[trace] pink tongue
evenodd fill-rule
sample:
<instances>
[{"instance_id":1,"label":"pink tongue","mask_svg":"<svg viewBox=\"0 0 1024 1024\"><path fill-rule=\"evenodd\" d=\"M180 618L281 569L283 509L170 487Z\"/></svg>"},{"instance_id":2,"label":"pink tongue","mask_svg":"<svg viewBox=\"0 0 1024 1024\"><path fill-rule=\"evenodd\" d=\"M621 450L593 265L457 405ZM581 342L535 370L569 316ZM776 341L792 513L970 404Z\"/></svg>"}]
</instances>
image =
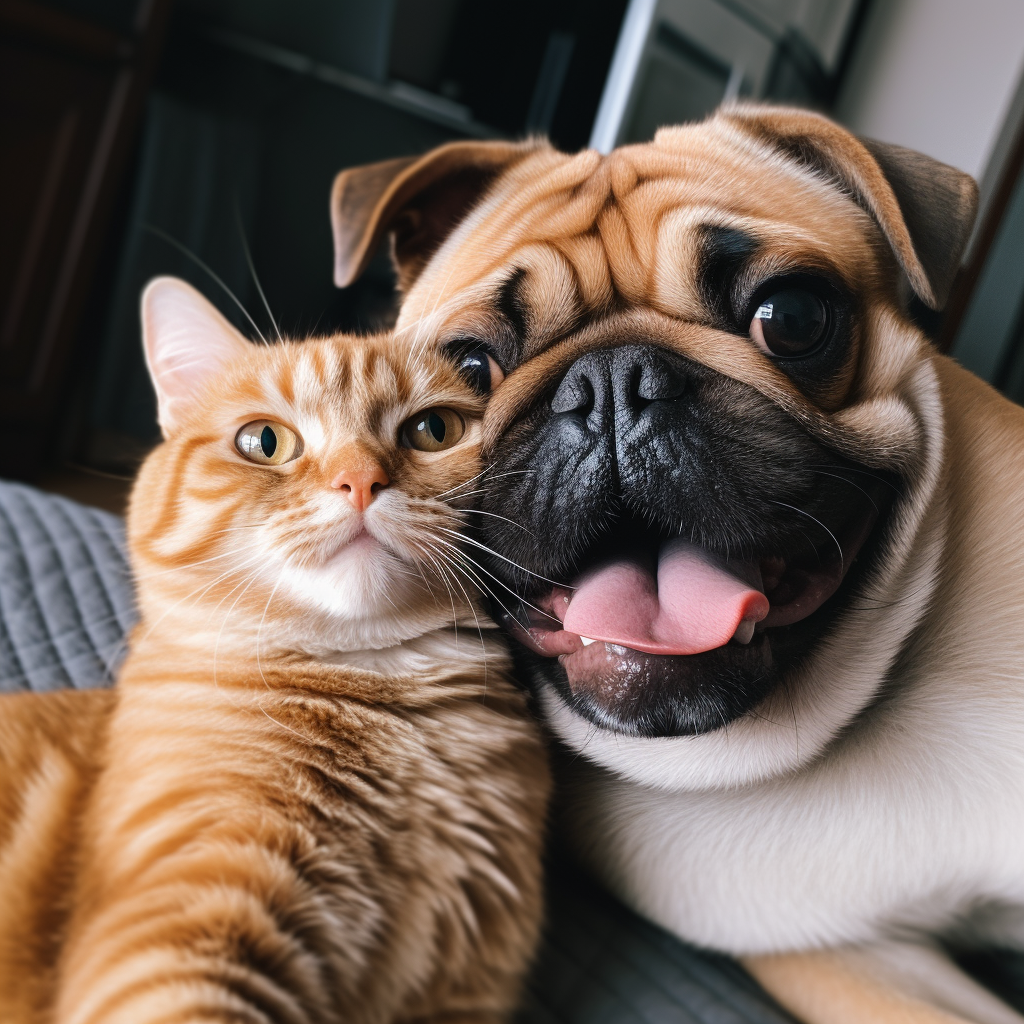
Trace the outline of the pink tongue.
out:
<instances>
[{"instance_id":1,"label":"pink tongue","mask_svg":"<svg viewBox=\"0 0 1024 1024\"><path fill-rule=\"evenodd\" d=\"M729 565L695 545L677 539L661 546L656 569L639 558L614 561L592 571L579 579L563 620L563 628L571 633L655 654L696 654L728 644L742 623L748 640L752 624L766 617L770 605L760 589L760 575L755 566Z\"/></svg>"}]
</instances>

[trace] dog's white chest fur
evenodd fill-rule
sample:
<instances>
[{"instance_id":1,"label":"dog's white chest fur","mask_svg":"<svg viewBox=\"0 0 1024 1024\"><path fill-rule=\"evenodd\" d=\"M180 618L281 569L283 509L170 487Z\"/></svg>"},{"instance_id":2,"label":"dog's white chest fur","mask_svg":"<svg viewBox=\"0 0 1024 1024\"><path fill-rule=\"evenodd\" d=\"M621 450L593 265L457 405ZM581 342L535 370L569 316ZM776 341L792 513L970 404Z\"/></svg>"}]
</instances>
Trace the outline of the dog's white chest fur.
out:
<instances>
[{"instance_id":1,"label":"dog's white chest fur","mask_svg":"<svg viewBox=\"0 0 1024 1024\"><path fill-rule=\"evenodd\" d=\"M583 775L570 826L587 859L616 891L647 916L693 942L736 953L774 951L870 940L911 930L935 933L970 930L978 940L1024 947L1024 687L1019 682L1002 698L991 685L951 673L945 678L907 687L809 769L759 785L700 792L667 792L650 789L595 768L576 768Z\"/></svg>"}]
</instances>

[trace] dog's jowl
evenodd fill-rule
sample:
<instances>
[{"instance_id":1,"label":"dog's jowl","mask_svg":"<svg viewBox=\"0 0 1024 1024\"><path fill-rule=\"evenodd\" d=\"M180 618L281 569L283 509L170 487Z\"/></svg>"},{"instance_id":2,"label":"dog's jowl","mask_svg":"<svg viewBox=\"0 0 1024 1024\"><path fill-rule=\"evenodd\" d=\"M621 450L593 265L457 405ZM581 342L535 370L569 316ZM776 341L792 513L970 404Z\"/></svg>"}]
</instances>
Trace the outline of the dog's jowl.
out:
<instances>
[{"instance_id":1,"label":"dog's jowl","mask_svg":"<svg viewBox=\"0 0 1024 1024\"><path fill-rule=\"evenodd\" d=\"M343 172L333 194L338 284L350 282L389 233L404 295L398 326L412 344L440 345L491 398L486 420L489 468L481 480L478 583L486 584L552 729L570 751L561 828L581 859L632 906L687 940L743 956L770 989L807 1021L910 1020L1024 1021L958 969L936 944L1024 946L1024 530L1024 413L935 351L908 315L911 302L942 308L973 222L977 188L965 174L903 149L859 140L822 117L794 110L738 106L609 154L562 155L543 143L455 143L422 157Z\"/></svg>"}]
</instances>

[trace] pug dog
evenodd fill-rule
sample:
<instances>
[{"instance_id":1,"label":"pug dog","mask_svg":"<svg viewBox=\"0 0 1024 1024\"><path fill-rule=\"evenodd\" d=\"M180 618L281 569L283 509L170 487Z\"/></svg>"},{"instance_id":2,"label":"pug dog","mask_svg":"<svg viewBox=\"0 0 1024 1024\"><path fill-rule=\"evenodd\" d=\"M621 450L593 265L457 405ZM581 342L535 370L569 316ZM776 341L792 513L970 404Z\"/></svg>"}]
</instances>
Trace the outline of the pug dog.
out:
<instances>
[{"instance_id":1,"label":"pug dog","mask_svg":"<svg viewBox=\"0 0 1024 1024\"><path fill-rule=\"evenodd\" d=\"M565 155L543 141L451 143L425 155L342 172L331 194L338 286L352 282L388 235L403 297L397 327L416 345L441 346L490 399L486 423L490 467L480 481L479 561L466 572L490 592L552 731L568 749L561 827L582 863L635 910L689 942L738 956L780 1002L809 1024L863 1021L1022 1023L1024 1019L955 965L948 947L1024 946L1024 412L935 350L908 314L913 298L936 310L945 302L975 215L977 188L969 176L913 151L858 138L822 116L796 109L731 105L699 124L661 129L651 143Z\"/></svg>"}]
</instances>

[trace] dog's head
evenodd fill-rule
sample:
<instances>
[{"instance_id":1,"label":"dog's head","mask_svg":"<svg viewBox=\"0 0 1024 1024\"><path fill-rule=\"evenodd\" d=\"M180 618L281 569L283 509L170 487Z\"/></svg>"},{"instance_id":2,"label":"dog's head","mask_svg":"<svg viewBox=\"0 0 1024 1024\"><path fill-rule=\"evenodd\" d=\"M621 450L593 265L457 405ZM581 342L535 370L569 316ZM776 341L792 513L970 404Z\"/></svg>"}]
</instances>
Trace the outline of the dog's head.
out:
<instances>
[{"instance_id":1,"label":"dog's head","mask_svg":"<svg viewBox=\"0 0 1024 1024\"><path fill-rule=\"evenodd\" d=\"M332 203L339 285L354 279L381 237L390 232L404 298L397 327L412 339L446 347L492 396L486 422L490 468L481 481L480 566L468 569L490 590L558 734L594 759L651 785L690 787L736 783L788 770L812 757L872 699L929 599L941 532L942 402L929 344L905 314L911 294L935 309L944 303L973 219L977 190L968 176L907 150L862 141L820 116L789 109L736 106L703 123L662 130L650 144L569 156L541 142L452 144L421 158L344 172L336 183Z\"/></svg>"}]
</instances>

